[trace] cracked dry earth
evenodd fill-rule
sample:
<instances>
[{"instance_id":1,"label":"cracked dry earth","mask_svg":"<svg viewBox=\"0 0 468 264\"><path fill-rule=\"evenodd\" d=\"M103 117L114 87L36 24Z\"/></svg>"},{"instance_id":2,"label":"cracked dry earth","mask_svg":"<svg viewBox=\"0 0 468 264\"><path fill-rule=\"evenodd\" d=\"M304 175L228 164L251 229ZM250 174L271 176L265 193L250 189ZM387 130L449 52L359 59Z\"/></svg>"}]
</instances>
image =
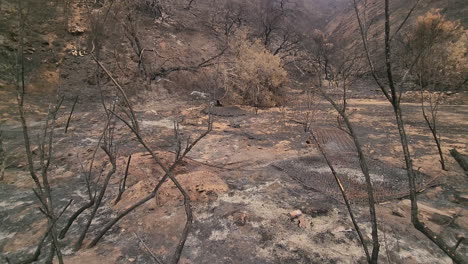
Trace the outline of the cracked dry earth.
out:
<instances>
[{"instance_id":1,"label":"cracked dry earth","mask_svg":"<svg viewBox=\"0 0 468 264\"><path fill-rule=\"evenodd\" d=\"M300 125L289 120L297 117L297 105L257 111L248 107L230 107L226 111L234 111L232 115L215 116L214 130L196 146L176 172L181 183L187 190L193 202L194 220L180 263L366 263L356 234L340 197L323 187L323 180L332 175L325 170L325 164L314 145L310 144ZM186 220L181 197L173 184L167 182L155 198L120 221L95 248L82 250L75 254L71 248L64 248L65 263L155 263L150 254L154 254L164 261L170 260ZM423 219L453 245L458 236L467 236L466 179L458 165L449 157L449 172L444 172L437 168L437 156L429 135L419 120L417 104L405 104L405 109L413 113L407 119L415 156L415 166L419 166L421 174L438 180L426 186L420 196ZM79 167L82 161L86 167L99 136L102 116L93 103L79 102L68 134L62 133L72 102L65 102L63 113L59 116L53 167L51 173L56 203L62 205L73 199L68 215L86 201L86 193ZM5 182L0 184L1 243L1 253L15 260L32 250L43 233L46 222L37 210L37 203L31 190L32 184L22 162L16 162L7 170ZM150 192L163 173L138 145L128 130L121 123L116 130L116 141L119 146L118 170L105 197L106 202L93 223L88 241L107 220ZM409 224L409 203L402 195L401 199L389 199L377 205L381 243L381 260L396 263L452 263L439 249ZM159 155L167 162L173 158L172 119L179 120L185 136L198 134L203 130L208 117L203 112L205 105L197 101L187 101L175 96L169 96L136 105L136 111L141 121L143 133L153 146L159 146ZM378 169L372 176L377 180L400 181L402 163L398 158L398 143L390 117L378 114L389 110L384 101L355 99L350 102L351 108L356 110L353 119L364 142L371 165L384 164L385 170ZM351 182L360 182L349 138L334 127L335 117L325 102L317 102L320 107L314 127L335 164L341 167L339 173ZM463 133L467 128L467 106L443 106L441 124L445 151L455 146L462 151L466 149L468 140ZM7 149L21 153L21 139L18 125L12 121L4 126ZM132 161L129 172L128 188L118 205L112 205L118 190L119 177L124 173L127 158L131 153ZM371 238L366 205L356 200L353 206L366 237ZM81 216L65 239L64 244L70 244L84 224L85 218ZM105 162L104 153L98 152L95 168L99 169ZM291 174L278 165L285 162L295 168ZM303 213L300 218L292 219L288 214L298 209ZM33 132L40 128L39 120L30 120ZM468 245L462 244L458 250L468 253ZM301 93L296 91L296 100L301 100ZM450 126L456 120L457 128ZM295 167L298 159L304 161Z\"/></svg>"}]
</instances>

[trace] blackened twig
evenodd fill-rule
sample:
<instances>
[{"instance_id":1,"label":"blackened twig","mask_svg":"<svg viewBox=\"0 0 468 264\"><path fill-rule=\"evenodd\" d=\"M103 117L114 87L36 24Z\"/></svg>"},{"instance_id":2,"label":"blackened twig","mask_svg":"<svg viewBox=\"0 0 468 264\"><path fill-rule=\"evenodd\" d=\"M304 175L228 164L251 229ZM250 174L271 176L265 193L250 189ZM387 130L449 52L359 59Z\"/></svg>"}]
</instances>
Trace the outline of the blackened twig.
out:
<instances>
[{"instance_id":1,"label":"blackened twig","mask_svg":"<svg viewBox=\"0 0 468 264\"><path fill-rule=\"evenodd\" d=\"M159 264L163 264L163 263L152 251L146 244L142 238L138 236L135 232L133 232L134 236L138 239L145 249L151 256L155 262Z\"/></svg>"},{"instance_id":2,"label":"blackened twig","mask_svg":"<svg viewBox=\"0 0 468 264\"><path fill-rule=\"evenodd\" d=\"M66 134L69 126L69 124L70 123L74 110L79 98L79 96L76 96L72 107L71 111L67 120L66 126L65 128L65 132Z\"/></svg>"},{"instance_id":3,"label":"blackened twig","mask_svg":"<svg viewBox=\"0 0 468 264\"><path fill-rule=\"evenodd\" d=\"M121 199L122 195L126 189L126 182L128 175L130 165L132 156L131 154L128 158L128 159L127 163L124 177L121 182L119 186L119 192L117 197L114 203L115 206Z\"/></svg>"}]
</instances>

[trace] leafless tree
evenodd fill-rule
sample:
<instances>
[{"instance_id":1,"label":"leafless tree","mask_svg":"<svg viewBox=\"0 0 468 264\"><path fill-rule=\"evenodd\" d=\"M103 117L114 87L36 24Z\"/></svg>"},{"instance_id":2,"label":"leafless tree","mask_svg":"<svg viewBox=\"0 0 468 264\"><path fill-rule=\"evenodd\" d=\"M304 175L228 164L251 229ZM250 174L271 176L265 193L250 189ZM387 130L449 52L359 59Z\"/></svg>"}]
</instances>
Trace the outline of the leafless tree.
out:
<instances>
[{"instance_id":1,"label":"leafless tree","mask_svg":"<svg viewBox=\"0 0 468 264\"><path fill-rule=\"evenodd\" d=\"M18 0L18 10L19 28L20 32L17 51L16 74L17 105L22 129L25 149L28 165L29 173L35 184L34 192L41 205L39 209L46 217L48 222L48 231L45 236L51 241L51 251L48 258L52 259L56 255L60 264L64 263L61 251L61 246L58 241L57 222L61 213L57 215L57 208L53 202L50 183L49 182L49 169L52 160L53 146L53 142L55 127L55 122L57 114L63 101L63 98L58 98L57 103L49 106L48 114L42 132L39 144L39 168L34 163L28 126L26 120L24 108L25 94L26 89L25 82L25 76L24 57L23 53L24 47L25 23L24 12L21 0ZM32 258L38 258L35 253ZM43 240L41 240L40 246L42 246ZM67 204L63 211L69 206Z\"/></svg>"},{"instance_id":2,"label":"leafless tree","mask_svg":"<svg viewBox=\"0 0 468 264\"><path fill-rule=\"evenodd\" d=\"M342 111L346 113L348 105L349 89L355 82L358 78L362 71L361 55L358 53L353 51L353 49L340 49L340 51L335 51L332 55L332 61L331 65L328 70L329 76L329 85L333 88L341 91L341 107Z\"/></svg>"},{"instance_id":3,"label":"leafless tree","mask_svg":"<svg viewBox=\"0 0 468 264\"><path fill-rule=\"evenodd\" d=\"M110 114L106 126L107 128L104 133L103 138L103 143L101 147L106 154L111 165L111 169L107 173L105 177L99 190L99 193L96 197L97 187L96 189L93 200L95 200L92 211L87 220L86 224L79 237L76 243L75 247L78 251L80 249L85 238L97 212L100 207L110 181L110 180L115 173L117 168L116 163L116 146L113 141L114 141L114 125Z\"/></svg>"},{"instance_id":4,"label":"leafless tree","mask_svg":"<svg viewBox=\"0 0 468 264\"><path fill-rule=\"evenodd\" d=\"M325 80L329 80L330 61L330 57L333 52L333 48L334 46L332 42L328 38L326 34L319 30L315 30L312 36L313 44L314 44L311 50L311 55L312 65L316 74L318 78L319 84L321 87L323 84L323 80L322 75L325 74Z\"/></svg>"},{"instance_id":5,"label":"leafless tree","mask_svg":"<svg viewBox=\"0 0 468 264\"><path fill-rule=\"evenodd\" d=\"M441 166L442 170L447 170L446 167L444 155L443 153L441 140L439 131L438 130L438 115L439 107L442 102L443 98L443 93L438 93L430 92L426 95L425 92L421 87L420 95L421 97L421 108L423 117L427 125L430 130L437 148L439 154ZM422 79L419 84L422 85Z\"/></svg>"},{"instance_id":6,"label":"leafless tree","mask_svg":"<svg viewBox=\"0 0 468 264\"><path fill-rule=\"evenodd\" d=\"M377 263L379 248L377 228L375 213L374 203L373 198L373 190L370 186L371 194L369 201L371 201L370 206L373 230L372 234L373 240L373 246L372 257L370 254L363 235L358 223L355 217L345 189L335 169L326 152L321 145L314 134L313 130L311 130L310 133L313 140L317 146L320 152L326 161L326 162L330 169L339 188L351 219L359 238L368 262L369 263ZM375 235L374 232L374 224L375 226ZM367 172L368 175L368 169Z\"/></svg>"},{"instance_id":7,"label":"leafless tree","mask_svg":"<svg viewBox=\"0 0 468 264\"><path fill-rule=\"evenodd\" d=\"M372 75L376 83L379 87L385 97L390 103L393 109L403 151L406 167L409 185L411 206L411 221L415 228L424 234L457 263L467 263L467 260L446 243L443 239L420 220L418 214L417 193L412 161L409 145L404 123L403 115L400 102L402 93L401 84L406 78L408 72L413 68L416 61L409 64L409 67L403 75L402 80L397 83L394 72L394 63L392 57L393 52L392 43L393 38L403 27L420 1L416 1L404 20L399 25L396 30L392 35L391 28L392 22L390 16L390 0L385 0L384 5L384 16L385 20L384 33L385 63L386 83L381 80L378 75L374 66L374 60L370 52L366 33L362 18L362 13L356 0L353 0L353 5L358 23L367 61Z\"/></svg>"},{"instance_id":8,"label":"leafless tree","mask_svg":"<svg viewBox=\"0 0 468 264\"><path fill-rule=\"evenodd\" d=\"M346 128L343 130L350 135L354 143L358 156L360 167L366 181L370 219L372 230L372 252L370 253L354 216L347 197L346 192L337 174L328 158L326 153L320 145L313 133L313 128L311 131L312 137L328 164L341 191L344 200L353 223L361 241L366 257L368 263L377 263L380 246L378 234L378 228L375 205L374 191L366 158L362 149L362 145L349 118L349 114L346 110L347 106L347 97L349 96L347 92L349 78L353 78L353 76L359 68L359 65L354 58L338 64L336 72L334 67L330 65L331 71L337 73L333 75L332 82L332 87L343 89L339 100L334 100L327 90L322 86L321 73L324 69L320 70L317 79L316 86L320 94L328 101L343 120ZM324 63L321 67L326 67Z\"/></svg>"},{"instance_id":9,"label":"leafless tree","mask_svg":"<svg viewBox=\"0 0 468 264\"><path fill-rule=\"evenodd\" d=\"M185 190L177 180L174 174L174 170L198 142L206 136L212 129L212 119L210 114L206 131L192 141L188 139L184 140L177 124L173 125L176 142L176 153L175 160L169 165L164 164L154 151L146 142L141 133L138 121L129 99L123 88L98 59L100 48L101 34L94 34L93 41L93 52L91 56L95 59L97 68L97 76L105 74L113 83L120 102L117 106L113 103L107 104L102 97L102 103L107 119L96 147L88 164L90 169L85 169L79 157L81 169L89 200L78 208L65 222L65 226L59 231L58 222L74 200L70 200L62 209L52 197L52 188L49 177L49 169L53 161L54 136L57 125L55 121L64 97L59 97L56 103L50 105L46 121L41 134L37 157L33 155L31 144L29 128L25 116L25 104L26 88L23 53L24 45L24 15L20 0L19 2L18 14L20 25L16 65L16 80L18 113L20 118L29 173L35 185L34 192L40 204L40 210L48 220L48 225L33 254L24 257L17 263L30 263L38 260L44 248L49 245L50 251L46 256L46 263L52 263L56 255L59 263L63 263L62 248L63 239L67 234L70 228L85 211L91 209L90 214L86 216L85 225L81 229L75 246L77 250L81 248L85 238L90 234L91 227L99 210L107 201L104 197L117 168L116 142L114 134L115 122L119 120L129 127L138 140L151 155L156 164L160 166L165 171L165 175L161 177L157 188L143 200L134 205L128 210L109 221L94 238L89 246L95 246L111 227L123 217L139 206L155 197L159 188L169 180L175 184L184 198L184 203L187 219L183 232L171 261L171 263L178 263L193 220L190 198ZM169 69L171 70L160 74L166 74L179 70L194 71L199 68L211 66L214 60L223 54L224 50L220 53L191 68ZM94 163L100 148L105 153L108 161L102 168L100 172L95 172ZM125 174L119 186L119 196L121 196L124 190L130 164L129 158ZM0 162L4 161L2 137L0 135ZM95 20L104 25L105 20ZM98 85L102 96L103 95L102 86ZM106 19L109 12L110 6L105 15ZM93 30L101 30L97 26ZM101 177L104 172L105 176ZM70 116L73 112L72 108Z\"/></svg>"},{"instance_id":10,"label":"leafless tree","mask_svg":"<svg viewBox=\"0 0 468 264\"><path fill-rule=\"evenodd\" d=\"M421 90L421 107L424 119L431 132L439 154L442 169L446 170L445 160L441 145L441 140L438 128L438 120L437 116L439 108L444 96L444 92L449 89L456 89L461 76L463 76L463 67L457 67L457 62L452 59L455 42L460 35L463 29L459 23L448 20L437 10L430 10L425 15L418 17L416 23L402 38L403 47L401 52L406 54L404 61L408 64L413 60L416 61L412 74L417 76L417 82Z\"/></svg>"},{"instance_id":11,"label":"leafless tree","mask_svg":"<svg viewBox=\"0 0 468 264\"><path fill-rule=\"evenodd\" d=\"M341 93L340 99L341 103L336 102L340 105L341 111L347 113L348 100L349 96L349 89L359 77L362 72L362 60L363 58L361 52L357 51L355 46L346 47L338 43L350 41L339 38L331 39L319 30L315 30L312 37L312 48L308 49L309 56L307 56L318 81L318 86L323 87L327 85L326 90L333 90ZM338 124L341 128L342 123L342 119L341 115L338 115ZM327 83L324 82L325 79Z\"/></svg>"},{"instance_id":12,"label":"leafless tree","mask_svg":"<svg viewBox=\"0 0 468 264\"><path fill-rule=\"evenodd\" d=\"M17 85L17 93L18 109L23 133L23 137L25 144L26 155L28 162L29 173L34 182L36 187L33 190L41 205L40 210L46 217L48 221L48 227L49 231L47 235L51 240L52 258L55 253L60 263L63 263L61 251L61 247L58 241L57 222L58 218L57 209L53 203L51 187L49 181L49 169L52 159L53 145L53 141L56 117L63 100L61 97L55 105L49 107L48 117L47 117L39 145L39 168L36 168L34 163L30 140L29 131L24 112L24 95L23 90L20 85ZM39 170L39 174L35 173Z\"/></svg>"},{"instance_id":13,"label":"leafless tree","mask_svg":"<svg viewBox=\"0 0 468 264\"><path fill-rule=\"evenodd\" d=\"M282 58L290 57L299 51L299 44L303 39L301 31L297 28L297 19L294 13L299 12L292 1L286 0L275 0L273 1L261 0L256 7L255 12L250 15L256 16L253 20L258 26L258 36L262 41L265 47L267 47L274 55L278 55Z\"/></svg>"},{"instance_id":14,"label":"leafless tree","mask_svg":"<svg viewBox=\"0 0 468 264\"><path fill-rule=\"evenodd\" d=\"M48 221L48 235L52 242L51 241L52 258L55 253L60 263L63 263L61 251L61 247L58 241L57 225L56 224L59 217L57 214L57 209L53 202L52 195L48 172L52 160L53 144L56 117L64 98L60 98L58 102L54 105L49 107L48 117L47 117L39 145L39 169L34 165L33 154L31 148L29 132L24 112L24 97L23 88L22 90L18 84L17 89L18 97L18 108L23 132L23 136L28 164L29 172L36 186L33 190L41 205L40 210L46 217ZM40 172L38 176L36 170Z\"/></svg>"},{"instance_id":15,"label":"leafless tree","mask_svg":"<svg viewBox=\"0 0 468 264\"><path fill-rule=\"evenodd\" d=\"M232 1L218 0L214 0L210 3L213 8L210 12L212 14L208 23L208 27L216 34L222 34L227 40L242 26L247 15L246 4L244 1Z\"/></svg>"},{"instance_id":16,"label":"leafless tree","mask_svg":"<svg viewBox=\"0 0 468 264\"><path fill-rule=\"evenodd\" d=\"M141 5L142 10L143 10L150 13L154 18L160 18L163 22L168 15L170 7L174 4L175 1L167 0L140 0L134 4ZM193 1L190 1L189 5L191 5Z\"/></svg>"},{"instance_id":17,"label":"leafless tree","mask_svg":"<svg viewBox=\"0 0 468 264\"><path fill-rule=\"evenodd\" d=\"M286 0L273 1L260 1L258 8L259 13L258 16L260 27L260 34L263 44L268 48L272 41L273 35L276 31L280 29L282 23L286 15Z\"/></svg>"},{"instance_id":18,"label":"leafless tree","mask_svg":"<svg viewBox=\"0 0 468 264\"><path fill-rule=\"evenodd\" d=\"M125 20L122 24L124 31L125 36L129 42L132 49L137 57L138 67L141 73L146 78L148 73L147 71L144 59L144 53L145 49L140 38L139 26L139 22L138 15L135 8L135 4L126 2L126 8L128 12L126 14Z\"/></svg>"},{"instance_id":19,"label":"leafless tree","mask_svg":"<svg viewBox=\"0 0 468 264\"><path fill-rule=\"evenodd\" d=\"M190 198L186 191L180 184L173 173L175 169L198 142L211 132L212 128L212 123L211 114L209 117L207 130L194 140L191 143L188 139L184 148L183 146L178 125L174 123L174 132L176 140L176 153L175 160L169 166L165 165L162 161L156 154L152 147L149 146L139 130L138 121L133 115L125 114L129 111L132 111L129 103L126 110L122 108L120 109L124 114L124 116L111 109L106 110L126 125L134 135L139 143L147 150L156 164L161 167L165 173L151 193L125 210L116 217L108 222L90 243L89 247L94 247L107 232L114 225L125 216L137 208L154 198L160 188L168 179L173 182L183 197L186 216L186 223L175 252L170 263L178 263L188 235L193 218L191 209ZM117 81L113 78L108 70L98 61L97 61L100 67L108 74L123 97L126 97L124 90Z\"/></svg>"}]
</instances>

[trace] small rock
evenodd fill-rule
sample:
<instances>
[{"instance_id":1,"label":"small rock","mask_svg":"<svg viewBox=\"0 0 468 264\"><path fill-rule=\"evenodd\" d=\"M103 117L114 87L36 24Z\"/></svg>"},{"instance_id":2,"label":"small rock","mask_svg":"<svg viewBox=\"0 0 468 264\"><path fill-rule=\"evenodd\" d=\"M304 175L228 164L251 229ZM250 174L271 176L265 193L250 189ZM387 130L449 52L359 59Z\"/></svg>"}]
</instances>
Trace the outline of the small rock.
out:
<instances>
[{"instance_id":1,"label":"small rock","mask_svg":"<svg viewBox=\"0 0 468 264\"><path fill-rule=\"evenodd\" d=\"M420 214L421 215L423 222L425 219L429 220L434 223L440 225L444 225L450 222L453 218L456 212L452 210L444 209L439 209L435 208L428 204L420 202L418 202L419 215ZM411 202L408 200L403 200L400 204L402 209L405 209L402 211L408 211L409 213L411 206Z\"/></svg>"},{"instance_id":2,"label":"small rock","mask_svg":"<svg viewBox=\"0 0 468 264\"><path fill-rule=\"evenodd\" d=\"M451 194L449 195L448 196L448 200L453 203L457 203L457 198L456 200L455 195Z\"/></svg>"},{"instance_id":3,"label":"small rock","mask_svg":"<svg viewBox=\"0 0 468 264\"><path fill-rule=\"evenodd\" d=\"M90 85L96 85L97 83L97 82L95 77L89 77L84 80Z\"/></svg>"},{"instance_id":4,"label":"small rock","mask_svg":"<svg viewBox=\"0 0 468 264\"><path fill-rule=\"evenodd\" d=\"M244 226L246 224L247 220L247 214L244 212L236 212L233 214L234 222L235 224L239 226Z\"/></svg>"},{"instance_id":5,"label":"small rock","mask_svg":"<svg viewBox=\"0 0 468 264\"><path fill-rule=\"evenodd\" d=\"M456 225L461 228L465 230L468 230L468 217L466 216L459 216L459 218L458 216L454 222L455 224Z\"/></svg>"},{"instance_id":6,"label":"small rock","mask_svg":"<svg viewBox=\"0 0 468 264\"><path fill-rule=\"evenodd\" d=\"M438 197L439 195L443 190L441 186L437 186L436 188L429 190L426 192L426 197L428 197L430 199L434 199Z\"/></svg>"},{"instance_id":7,"label":"small rock","mask_svg":"<svg viewBox=\"0 0 468 264\"><path fill-rule=\"evenodd\" d=\"M290 219L294 219L297 218L302 215L302 211L300 210L295 210L288 213L288 214L290 218Z\"/></svg>"},{"instance_id":8,"label":"small rock","mask_svg":"<svg viewBox=\"0 0 468 264\"><path fill-rule=\"evenodd\" d=\"M26 49L25 49L24 53L32 54L37 50L35 48L31 47Z\"/></svg>"},{"instance_id":9,"label":"small rock","mask_svg":"<svg viewBox=\"0 0 468 264\"><path fill-rule=\"evenodd\" d=\"M348 229L343 226L339 226L337 227L333 230L331 231L332 233L345 232L350 232L354 230L350 228L348 228Z\"/></svg>"},{"instance_id":10,"label":"small rock","mask_svg":"<svg viewBox=\"0 0 468 264\"><path fill-rule=\"evenodd\" d=\"M392 210L392 214L399 217L404 217L405 215L404 211L400 208L395 208Z\"/></svg>"},{"instance_id":11,"label":"small rock","mask_svg":"<svg viewBox=\"0 0 468 264\"><path fill-rule=\"evenodd\" d=\"M63 173L62 176L62 177L66 178L70 178L74 176L75 174L71 171L67 171Z\"/></svg>"},{"instance_id":12,"label":"small rock","mask_svg":"<svg viewBox=\"0 0 468 264\"><path fill-rule=\"evenodd\" d=\"M37 146L33 146L31 150L32 154L37 155L39 154L39 147Z\"/></svg>"},{"instance_id":13,"label":"small rock","mask_svg":"<svg viewBox=\"0 0 468 264\"><path fill-rule=\"evenodd\" d=\"M128 261L131 262L135 262L136 259L134 258L129 258Z\"/></svg>"},{"instance_id":14,"label":"small rock","mask_svg":"<svg viewBox=\"0 0 468 264\"><path fill-rule=\"evenodd\" d=\"M70 33L73 35L79 35L83 34L86 30L86 28L82 26L76 24L74 25L70 25L68 31Z\"/></svg>"},{"instance_id":15,"label":"small rock","mask_svg":"<svg viewBox=\"0 0 468 264\"><path fill-rule=\"evenodd\" d=\"M310 221L305 218L304 215L300 215L300 217L299 215L297 219L298 221L298 226L301 228L306 228L310 226L311 226L311 225Z\"/></svg>"},{"instance_id":16,"label":"small rock","mask_svg":"<svg viewBox=\"0 0 468 264\"><path fill-rule=\"evenodd\" d=\"M455 197L455 202L460 204L464 204L468 203L468 194L461 194L457 193L459 194L455 194L454 199Z\"/></svg>"},{"instance_id":17,"label":"small rock","mask_svg":"<svg viewBox=\"0 0 468 264\"><path fill-rule=\"evenodd\" d=\"M430 217L430 221L431 221L439 225L445 225L451 222L452 218L452 217L442 214L437 213L433 213Z\"/></svg>"},{"instance_id":18,"label":"small rock","mask_svg":"<svg viewBox=\"0 0 468 264\"><path fill-rule=\"evenodd\" d=\"M193 91L189 94L193 97L197 99L205 99L209 97L209 94L207 93L202 92L198 91Z\"/></svg>"}]
</instances>

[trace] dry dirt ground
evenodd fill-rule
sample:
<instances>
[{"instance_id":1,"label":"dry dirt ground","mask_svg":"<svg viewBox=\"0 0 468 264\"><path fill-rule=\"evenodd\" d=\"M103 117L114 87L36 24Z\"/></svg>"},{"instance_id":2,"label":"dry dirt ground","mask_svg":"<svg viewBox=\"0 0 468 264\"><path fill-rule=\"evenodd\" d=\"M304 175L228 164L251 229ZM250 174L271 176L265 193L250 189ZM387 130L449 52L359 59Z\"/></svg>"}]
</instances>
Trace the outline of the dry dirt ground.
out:
<instances>
[{"instance_id":1,"label":"dry dirt ground","mask_svg":"<svg viewBox=\"0 0 468 264\"><path fill-rule=\"evenodd\" d=\"M342 200L336 194L336 187L329 184L332 177L317 149L297 121L303 118L307 97L298 87L291 87L287 104L282 107L257 110L246 105L215 109L214 130L196 146L176 172L178 178L191 197L194 213L194 220L180 263L365 263L364 255ZM356 86L350 105L353 123L364 146L376 184L382 182L378 195L384 197L377 206L381 246L380 259L382 263L452 263L448 257L410 224L402 156L390 106L379 96L371 82L363 82ZM468 103L466 93L458 93L441 107L439 117L444 152L448 163L448 172L439 168L437 153L430 134L423 122L419 105L408 95L403 107L415 165L421 176L421 191L419 195L422 219L453 246L458 237L468 237L468 186L466 176L449 154L449 149L454 148L468 155ZM59 83L67 96L58 117L54 150L54 159L50 174L56 204L63 205L73 198L73 202L64 216L64 220L85 202L87 196L80 164L88 165L102 129L104 117L95 85L88 81L94 67L89 56L74 56L72 47L65 46L57 75L50 63L34 72L40 81L30 80L30 87L50 87ZM173 184L167 182L155 198L120 221L95 248L74 252L69 245L64 247L65 263L155 263L152 254L166 263L172 255L185 222L185 214L181 196ZM0 108L1 124L8 156L5 180L0 185L0 262L5 262L3 255L15 261L32 251L45 230L46 221L37 209L38 203L31 189L34 185L27 172L23 151L21 129L17 118L15 94L11 86L1 84L0 91L1 103ZM194 137L205 129L207 116L203 111L207 106L207 102L189 98L190 91L175 94L149 89L132 98L144 136L166 162L173 159L174 143L172 132L173 120L178 120L185 137ZM115 141L118 147L118 170L105 197L105 205L100 209L85 243L111 218L148 193L162 175L161 170L149 158L125 126L118 122ZM357 168L354 149L347 135L337 128L336 115L324 100L315 99L312 130L316 132L342 177L346 179L353 193L353 207L366 237L370 239L368 212L361 196L362 177ZM38 88L39 93L29 93L26 99L28 121L35 146L52 94ZM127 189L118 205L113 204L128 155L132 155ZM72 227L62 244L71 245L85 223L85 213ZM75 95L80 95L68 133L63 132ZM106 164L105 154L99 151L94 166L97 172ZM66 43L80 43L79 36L69 35L58 39ZM302 216L292 220L288 213L301 209ZM457 250L468 255L468 244L464 241ZM37 49L33 56L46 56L43 50Z\"/></svg>"},{"instance_id":2,"label":"dry dirt ground","mask_svg":"<svg viewBox=\"0 0 468 264\"><path fill-rule=\"evenodd\" d=\"M341 199L323 187L324 178L332 177L313 144L309 144L301 126L290 119L296 119L302 95L297 90L293 106L260 110L256 113L254 108L242 107L239 116L215 117L214 131L198 144L178 171L177 177L193 199L194 221L183 255L182 263L364 263L363 253ZM457 236L467 236L468 211L466 205L467 184L465 175L448 154L449 149L455 147L461 151L467 148L468 105L446 105L441 108L441 130L449 171L445 172L439 169L437 156L429 133L422 122L417 104L409 103L404 105L416 168L437 181L419 195L422 206L422 213L428 224L454 245ZM167 183L156 198L125 218L105 236L104 240L94 249L81 251L75 255L67 247L65 251L67 263L129 263L153 263L147 247L163 260L168 260L175 247L185 219L181 198L173 185ZM75 199L69 211L73 212L85 201L86 195L78 160L86 164L97 141L102 124L102 113L87 111L93 106L81 101L77 107L68 134L62 132L71 105L66 105L58 121L54 165L51 171L55 198L62 205L70 199ZM0 244L3 254L15 258L31 250L44 230L45 221L35 208L37 204L31 191L32 183L21 160L12 159L1 187L2 238ZM93 233L112 216L147 194L162 175L160 170L145 154L124 126L119 125L118 134L119 153L117 178L112 180L106 203L92 227ZM409 201L403 198L386 201L377 205L382 247L381 260L389 259L393 263L450 263L449 259L427 239L409 225ZM372 165L391 168L374 173L376 182L382 177L401 181L398 171L402 164L395 128L392 122L389 106L381 100L353 99L349 105L355 112L353 119ZM172 120L176 117L187 135L202 131L207 118L203 111L205 104L195 101L186 101L177 97L168 97L135 106L145 135L167 160L172 158ZM345 134L334 127L335 115L325 102L318 101L319 109L313 129L322 133L323 142L343 177L359 182L351 145ZM11 120L4 125L7 149L22 158L19 124ZM129 154L133 154L129 175L128 189L124 194L122 201L115 206L111 206ZM370 232L365 204L357 200L354 207L368 238ZM290 162L300 158L310 159L297 166L299 173L293 175L282 170L278 162ZM287 213L300 209L303 213L303 218L291 220ZM73 226L68 238L74 238L85 218L80 218L79 224ZM30 121L31 127L39 129L40 121ZM95 169L105 160L101 152ZM459 250L466 253L468 246L462 243Z\"/></svg>"}]
</instances>

